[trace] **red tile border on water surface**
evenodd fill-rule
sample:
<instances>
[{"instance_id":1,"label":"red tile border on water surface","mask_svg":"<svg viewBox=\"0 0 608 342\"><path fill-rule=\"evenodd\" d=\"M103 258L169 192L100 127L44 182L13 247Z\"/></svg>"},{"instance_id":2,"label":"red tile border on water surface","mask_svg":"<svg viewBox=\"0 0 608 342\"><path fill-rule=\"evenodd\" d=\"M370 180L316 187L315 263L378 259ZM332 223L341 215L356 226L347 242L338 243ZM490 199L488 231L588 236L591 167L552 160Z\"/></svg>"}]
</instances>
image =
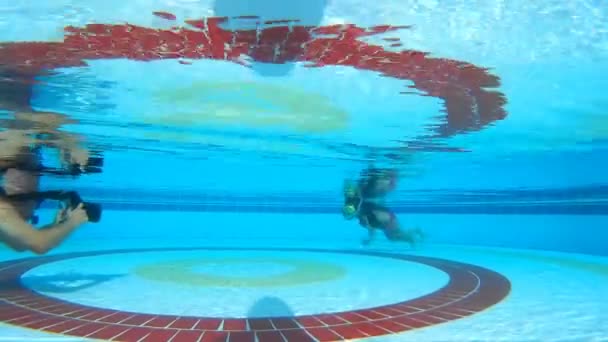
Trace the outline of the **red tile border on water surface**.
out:
<instances>
[{"instance_id":1,"label":"red tile border on water surface","mask_svg":"<svg viewBox=\"0 0 608 342\"><path fill-rule=\"evenodd\" d=\"M72 253L15 260L0 263L0 321L13 325L71 336L126 342L170 340L174 342L200 341L227 342L256 341L260 342L291 341L330 341L388 335L444 323L474 314L498 303L509 294L511 286L508 279L494 271L473 265L448 260L418 256L366 251L310 249L202 248L167 248L163 249L141 249ZM447 285L432 293L419 298L384 306L350 311L291 317L274 317L243 319L237 318L193 317L145 314L92 307L63 301L34 292L25 287L20 280L22 274L35 267L57 261L83 257L128 253L176 251L190 251L194 250L269 251L293 251L350 254L382 257L420 263L440 270L448 274L450 279Z\"/></svg>"},{"instance_id":2,"label":"red tile border on water surface","mask_svg":"<svg viewBox=\"0 0 608 342\"><path fill-rule=\"evenodd\" d=\"M396 90L396 94L417 94L439 98L444 104L445 118L428 124L431 138L443 138L465 132L478 131L506 117L506 97L500 90L500 78L490 73L489 69L464 61L430 56L429 52L393 48L402 44L393 40L391 50L382 45L369 43L363 38L412 28L406 25L384 25L362 27L352 24L321 26L305 26L291 20L276 20L264 23L273 25L229 30L221 26L227 21L243 19L243 17L210 17L194 20L185 20L168 29L127 24L91 23L81 27L65 26L63 40L50 42L0 42L0 63L3 67L4 76L14 74L20 82L28 84L38 83L36 76L44 76L49 70L72 67L83 67L91 60L125 59L145 61L174 59L185 65L199 59L223 60L243 65L242 56L247 56L256 62L279 64L301 62L305 67L318 68L329 66L339 66L374 72L386 77L411 81L411 85L403 85L403 91ZM425 134L409 142L408 147L415 150L462 152L461 148L450 147L434 142ZM157 17L172 22L178 20L175 14L160 10L151 13Z\"/></svg>"}]
</instances>

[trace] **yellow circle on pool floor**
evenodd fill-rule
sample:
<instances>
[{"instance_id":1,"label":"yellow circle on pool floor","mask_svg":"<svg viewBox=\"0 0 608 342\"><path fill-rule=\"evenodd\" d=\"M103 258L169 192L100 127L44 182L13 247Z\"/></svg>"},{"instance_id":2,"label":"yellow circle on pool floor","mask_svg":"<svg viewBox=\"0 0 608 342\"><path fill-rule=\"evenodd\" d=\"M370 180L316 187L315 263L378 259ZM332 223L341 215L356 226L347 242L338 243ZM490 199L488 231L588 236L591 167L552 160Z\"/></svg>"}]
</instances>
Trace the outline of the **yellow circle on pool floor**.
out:
<instances>
[{"instance_id":1,"label":"yellow circle on pool floor","mask_svg":"<svg viewBox=\"0 0 608 342\"><path fill-rule=\"evenodd\" d=\"M349 115L346 111L334 104L330 98L322 94L283 84L276 84L252 82L225 81L221 82L196 82L183 87L162 90L154 94L154 99L158 104L165 105L169 108L184 108L182 112L175 112L159 114L149 113L142 119L147 123L187 127L212 124L233 125L255 127L274 127L281 126L308 133L322 133L342 130L347 128Z\"/></svg>"},{"instance_id":2,"label":"yellow circle on pool floor","mask_svg":"<svg viewBox=\"0 0 608 342\"><path fill-rule=\"evenodd\" d=\"M280 287L300 285L335 280L344 277L347 272L344 268L338 265L317 261L300 260L277 258L235 258L231 259L199 259L177 260L143 265L135 268L133 273L143 278L156 281L196 286L219 287ZM239 265L240 264L257 264L261 267L270 264L291 267L289 271L277 275L261 276L231 276L217 275L194 271L195 267L212 265L219 266Z\"/></svg>"}]
</instances>

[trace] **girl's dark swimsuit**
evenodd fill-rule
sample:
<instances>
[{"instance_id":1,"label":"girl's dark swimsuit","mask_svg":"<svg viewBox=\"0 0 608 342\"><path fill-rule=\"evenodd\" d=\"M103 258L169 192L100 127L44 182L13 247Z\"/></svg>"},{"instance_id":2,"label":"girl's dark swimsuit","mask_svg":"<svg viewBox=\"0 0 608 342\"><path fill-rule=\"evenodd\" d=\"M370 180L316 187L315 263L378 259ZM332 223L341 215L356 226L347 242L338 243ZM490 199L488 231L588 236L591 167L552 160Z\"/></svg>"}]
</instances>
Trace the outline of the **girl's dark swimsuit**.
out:
<instances>
[{"instance_id":1,"label":"girl's dark swimsuit","mask_svg":"<svg viewBox=\"0 0 608 342\"><path fill-rule=\"evenodd\" d=\"M368 225L374 228L383 230L387 233L394 230L397 228L395 215L389 210L385 207L372 202L363 201L361 204L358 215L360 223L363 224L367 221ZM376 211L389 213L390 219L388 223L380 221L375 213Z\"/></svg>"},{"instance_id":2,"label":"girl's dark swimsuit","mask_svg":"<svg viewBox=\"0 0 608 342\"><path fill-rule=\"evenodd\" d=\"M383 230L386 235L390 238L398 229L396 217L392 212L385 207L369 201L362 201L360 196L354 196L345 200L345 205L353 205L357 210L357 216L361 225ZM384 212L390 215L389 223L380 221L375 213L376 212Z\"/></svg>"}]
</instances>

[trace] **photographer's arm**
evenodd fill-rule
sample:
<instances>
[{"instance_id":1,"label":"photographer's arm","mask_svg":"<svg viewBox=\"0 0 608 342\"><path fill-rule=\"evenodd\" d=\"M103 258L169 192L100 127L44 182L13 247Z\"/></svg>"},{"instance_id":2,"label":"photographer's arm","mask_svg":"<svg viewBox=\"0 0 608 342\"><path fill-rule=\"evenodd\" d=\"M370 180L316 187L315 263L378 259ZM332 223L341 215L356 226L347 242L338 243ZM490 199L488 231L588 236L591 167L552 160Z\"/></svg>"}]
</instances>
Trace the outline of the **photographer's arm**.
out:
<instances>
[{"instance_id":1,"label":"photographer's arm","mask_svg":"<svg viewBox=\"0 0 608 342\"><path fill-rule=\"evenodd\" d=\"M39 130L35 133L44 133L49 134L52 138L40 139L36 139L35 142L39 145L43 145L57 149L60 153L61 162L65 165L77 164L78 165L83 166L87 165L90 155L90 153L88 149L84 147L84 138L76 134L68 132L64 132L57 130Z\"/></svg>"},{"instance_id":2,"label":"photographer's arm","mask_svg":"<svg viewBox=\"0 0 608 342\"><path fill-rule=\"evenodd\" d=\"M87 165L88 160L90 156L90 152L83 145L84 138L76 134L67 132L55 131L53 133L54 138L47 142L47 143L61 151L61 156L63 164L77 164L83 166Z\"/></svg>"},{"instance_id":3,"label":"photographer's arm","mask_svg":"<svg viewBox=\"0 0 608 342\"><path fill-rule=\"evenodd\" d=\"M45 146L58 149L61 153L62 162L66 164L71 164L86 165L89 157L89 152L84 146L85 138L78 134L59 129L66 124L75 124L77 121L64 114L52 112L45 112L35 111L30 108L19 108L13 114L15 123L19 123L20 128L18 130L25 134L28 134L36 145ZM39 137L45 135L47 137Z\"/></svg>"},{"instance_id":4,"label":"photographer's arm","mask_svg":"<svg viewBox=\"0 0 608 342\"><path fill-rule=\"evenodd\" d=\"M79 210L79 215L71 215L65 220L61 222L48 225L39 230L35 228L22 219L17 212L10 204L0 201L0 234L7 245L18 251L29 250L37 254L44 254L57 246L79 226L86 221L86 216L80 214L82 204L74 210Z\"/></svg>"}]
</instances>

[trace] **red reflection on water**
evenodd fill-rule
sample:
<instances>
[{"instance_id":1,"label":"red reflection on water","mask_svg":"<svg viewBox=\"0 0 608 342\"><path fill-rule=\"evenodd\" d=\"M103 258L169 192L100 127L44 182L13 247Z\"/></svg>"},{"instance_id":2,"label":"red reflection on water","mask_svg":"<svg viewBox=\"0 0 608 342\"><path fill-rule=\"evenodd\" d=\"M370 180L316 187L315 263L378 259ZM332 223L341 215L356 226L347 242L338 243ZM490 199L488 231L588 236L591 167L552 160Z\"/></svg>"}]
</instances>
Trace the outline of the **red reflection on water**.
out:
<instances>
[{"instance_id":1,"label":"red reflection on water","mask_svg":"<svg viewBox=\"0 0 608 342\"><path fill-rule=\"evenodd\" d=\"M279 25L258 29L228 30L219 26L229 18L212 17L199 20L187 20L187 27L176 27L172 29L157 29L126 24L89 24L84 27L65 27L66 34L63 42L18 42L1 44L0 64L5 71L4 75L16 74L34 76L42 73L46 70L62 67L86 66L85 60L125 58L134 60L147 61L166 59L180 59L181 64L188 64L187 59L218 59L243 64L242 56L248 56L255 61L270 63L307 62L307 67L345 66L378 72L385 76L412 81L413 87L429 96L437 97L445 101L446 119L433 128L434 136L445 137L459 132L477 130L492 122L507 117L503 107L506 101L502 93L486 89L499 87L499 79L485 69L466 62L442 58L429 57L427 53L413 50L388 51L382 46L364 42L359 39L408 27L385 25L365 28L354 25L339 25L315 27L297 25L295 20L274 21ZM165 12L153 12L158 16L172 20L176 19L173 14ZM400 46L397 38L384 38L394 47Z\"/></svg>"}]
</instances>

